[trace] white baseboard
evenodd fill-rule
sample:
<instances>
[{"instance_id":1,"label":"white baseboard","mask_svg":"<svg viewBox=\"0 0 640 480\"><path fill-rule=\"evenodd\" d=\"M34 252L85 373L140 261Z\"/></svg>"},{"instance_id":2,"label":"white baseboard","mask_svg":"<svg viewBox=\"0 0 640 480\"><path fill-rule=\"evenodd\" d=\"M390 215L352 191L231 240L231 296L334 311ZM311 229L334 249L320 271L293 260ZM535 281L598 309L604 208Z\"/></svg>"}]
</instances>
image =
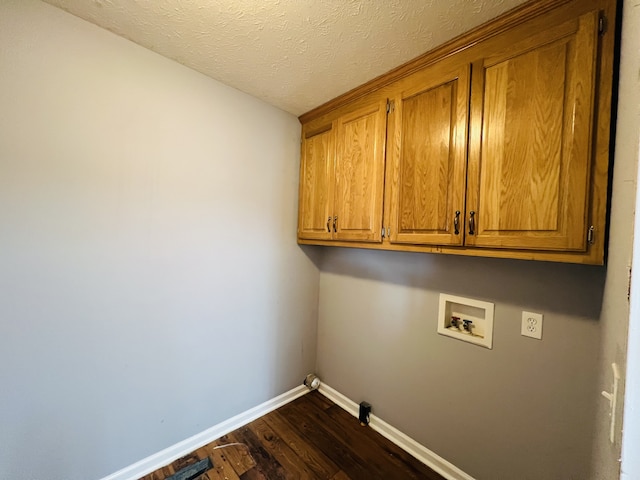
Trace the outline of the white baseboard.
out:
<instances>
[{"instance_id":1,"label":"white baseboard","mask_svg":"<svg viewBox=\"0 0 640 480\"><path fill-rule=\"evenodd\" d=\"M419 443L371 413L370 418L370 427L395 444L447 479L450 480L475 480L471 476ZM319 392L348 412L356 417L359 417L359 405L344 395L324 383L320 384Z\"/></svg>"},{"instance_id":2,"label":"white baseboard","mask_svg":"<svg viewBox=\"0 0 640 480\"><path fill-rule=\"evenodd\" d=\"M101 479L102 480L136 480L143 476L148 474L209 443L296 399L309 392L307 388L301 385L259 405L235 416L189 438L184 440Z\"/></svg>"}]
</instances>

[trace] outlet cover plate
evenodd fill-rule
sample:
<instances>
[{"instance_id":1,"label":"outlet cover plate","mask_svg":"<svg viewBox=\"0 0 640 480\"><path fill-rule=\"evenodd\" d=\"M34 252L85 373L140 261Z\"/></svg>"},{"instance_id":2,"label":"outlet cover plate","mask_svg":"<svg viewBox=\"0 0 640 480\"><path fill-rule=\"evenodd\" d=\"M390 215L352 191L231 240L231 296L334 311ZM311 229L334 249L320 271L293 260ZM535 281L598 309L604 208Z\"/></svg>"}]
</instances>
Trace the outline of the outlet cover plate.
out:
<instances>
[{"instance_id":1,"label":"outlet cover plate","mask_svg":"<svg viewBox=\"0 0 640 480\"><path fill-rule=\"evenodd\" d=\"M542 338L543 316L542 314L533 312L523 311L522 314L521 335L541 340Z\"/></svg>"}]
</instances>

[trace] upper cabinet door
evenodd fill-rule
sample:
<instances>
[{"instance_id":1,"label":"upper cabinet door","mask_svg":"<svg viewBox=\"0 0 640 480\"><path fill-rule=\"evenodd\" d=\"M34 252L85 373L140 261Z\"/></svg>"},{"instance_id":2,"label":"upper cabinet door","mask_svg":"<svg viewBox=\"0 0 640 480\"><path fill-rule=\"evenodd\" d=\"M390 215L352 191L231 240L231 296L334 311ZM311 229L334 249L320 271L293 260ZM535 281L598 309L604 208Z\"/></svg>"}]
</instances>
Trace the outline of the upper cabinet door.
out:
<instances>
[{"instance_id":1,"label":"upper cabinet door","mask_svg":"<svg viewBox=\"0 0 640 480\"><path fill-rule=\"evenodd\" d=\"M351 111L337 119L336 134L336 179L334 199L334 215L335 227L334 240L381 242L385 155L386 115L386 100Z\"/></svg>"},{"instance_id":2,"label":"upper cabinet door","mask_svg":"<svg viewBox=\"0 0 640 480\"><path fill-rule=\"evenodd\" d=\"M302 144L300 173L298 234L299 238L325 240L331 239L332 219L333 184L335 151L333 126L329 124L314 131L302 132L303 138Z\"/></svg>"},{"instance_id":3,"label":"upper cabinet door","mask_svg":"<svg viewBox=\"0 0 640 480\"><path fill-rule=\"evenodd\" d=\"M403 81L403 90L400 95L394 98L389 116L387 198L390 204L389 217L384 223L390 227L390 242L396 243L447 245L462 245L464 237L464 213L466 178L467 127L469 96L469 66L451 68L441 64L424 70Z\"/></svg>"},{"instance_id":4,"label":"upper cabinet door","mask_svg":"<svg viewBox=\"0 0 640 480\"><path fill-rule=\"evenodd\" d=\"M545 250L585 251L587 230L595 82L598 33L598 14L592 12L542 31L533 32L517 28L502 36L503 51L473 64L472 81L471 125L467 203L467 245Z\"/></svg>"}]
</instances>

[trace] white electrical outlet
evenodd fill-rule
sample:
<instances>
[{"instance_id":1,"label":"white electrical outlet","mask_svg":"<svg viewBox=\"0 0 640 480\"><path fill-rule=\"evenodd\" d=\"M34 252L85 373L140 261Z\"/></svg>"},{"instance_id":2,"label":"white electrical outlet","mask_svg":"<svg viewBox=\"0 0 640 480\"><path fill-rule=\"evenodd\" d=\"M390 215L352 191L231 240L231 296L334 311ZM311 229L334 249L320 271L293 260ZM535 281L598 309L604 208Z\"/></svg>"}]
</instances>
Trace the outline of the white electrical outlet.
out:
<instances>
[{"instance_id":1,"label":"white electrical outlet","mask_svg":"<svg viewBox=\"0 0 640 480\"><path fill-rule=\"evenodd\" d=\"M542 314L525 311L523 311L522 316L521 335L526 336L537 339L542 339L543 316Z\"/></svg>"}]
</instances>

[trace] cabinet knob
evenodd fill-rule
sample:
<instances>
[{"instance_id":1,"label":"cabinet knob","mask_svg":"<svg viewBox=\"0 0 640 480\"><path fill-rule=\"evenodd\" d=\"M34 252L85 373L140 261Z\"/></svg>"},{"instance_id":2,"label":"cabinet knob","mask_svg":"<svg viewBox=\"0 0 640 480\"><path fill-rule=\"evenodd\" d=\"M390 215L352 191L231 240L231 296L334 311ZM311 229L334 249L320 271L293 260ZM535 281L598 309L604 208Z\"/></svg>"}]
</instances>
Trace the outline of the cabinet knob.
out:
<instances>
[{"instance_id":1,"label":"cabinet knob","mask_svg":"<svg viewBox=\"0 0 640 480\"><path fill-rule=\"evenodd\" d=\"M331 233L331 227L330 229L331 219L333 217L329 216L327 222L326 226L327 228L328 233Z\"/></svg>"},{"instance_id":2,"label":"cabinet knob","mask_svg":"<svg viewBox=\"0 0 640 480\"><path fill-rule=\"evenodd\" d=\"M337 223L338 217L336 216L334 216L333 221L333 231L336 232L337 232Z\"/></svg>"},{"instance_id":3,"label":"cabinet knob","mask_svg":"<svg viewBox=\"0 0 640 480\"><path fill-rule=\"evenodd\" d=\"M474 235L475 233L475 211L470 211L469 214L469 235Z\"/></svg>"},{"instance_id":4,"label":"cabinet knob","mask_svg":"<svg viewBox=\"0 0 640 480\"><path fill-rule=\"evenodd\" d=\"M459 235L459 221L460 213L461 213L458 209L455 213L454 222L454 231L455 235Z\"/></svg>"}]
</instances>

